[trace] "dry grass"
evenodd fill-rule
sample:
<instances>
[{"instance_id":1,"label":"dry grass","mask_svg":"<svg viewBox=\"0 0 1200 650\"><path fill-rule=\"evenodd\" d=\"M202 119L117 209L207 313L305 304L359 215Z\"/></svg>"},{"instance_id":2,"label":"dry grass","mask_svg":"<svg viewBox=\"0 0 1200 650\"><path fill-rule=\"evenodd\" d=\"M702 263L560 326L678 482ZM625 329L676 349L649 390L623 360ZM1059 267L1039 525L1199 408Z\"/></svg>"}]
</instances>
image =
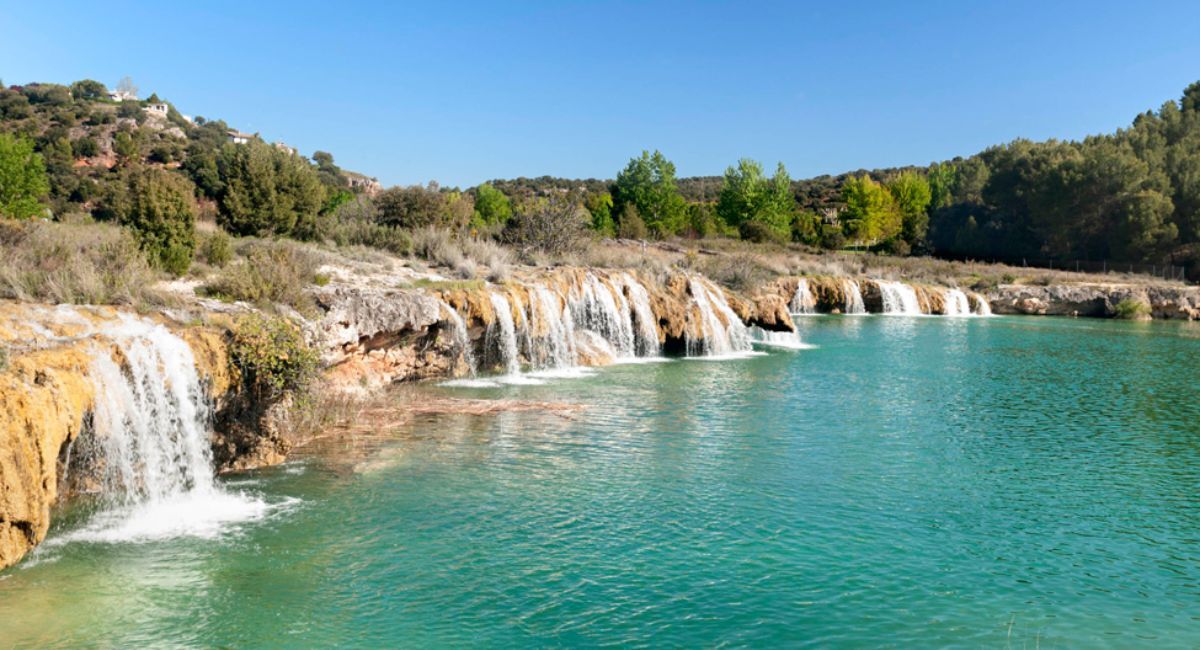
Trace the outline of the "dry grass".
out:
<instances>
[{"instance_id":1,"label":"dry grass","mask_svg":"<svg viewBox=\"0 0 1200 650\"><path fill-rule=\"evenodd\" d=\"M141 307L170 303L169 297L150 288L161 277L148 263L131 235L120 227L108 224L82 223L70 225L44 222L0 222L0 297L18 300L57 303L130 305Z\"/></svg>"},{"instance_id":2,"label":"dry grass","mask_svg":"<svg viewBox=\"0 0 1200 650\"><path fill-rule=\"evenodd\" d=\"M229 264L212 280L201 289L204 294L227 301L242 301L265 307L284 305L310 316L315 308L307 289L320 280L316 273L323 261L323 255L309 246L286 240L273 241L247 240L238 245L238 258Z\"/></svg>"}]
</instances>

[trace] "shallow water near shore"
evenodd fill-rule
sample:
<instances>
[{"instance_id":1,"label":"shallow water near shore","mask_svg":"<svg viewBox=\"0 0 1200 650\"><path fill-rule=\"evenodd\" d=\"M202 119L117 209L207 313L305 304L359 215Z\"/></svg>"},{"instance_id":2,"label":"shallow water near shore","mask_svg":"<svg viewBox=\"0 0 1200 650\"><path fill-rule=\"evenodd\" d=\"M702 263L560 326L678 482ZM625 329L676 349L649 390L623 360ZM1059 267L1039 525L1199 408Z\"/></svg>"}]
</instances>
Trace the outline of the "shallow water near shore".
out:
<instances>
[{"instance_id":1,"label":"shallow water near shore","mask_svg":"<svg viewBox=\"0 0 1200 650\"><path fill-rule=\"evenodd\" d=\"M89 535L90 514L77 508L61 511L48 542L21 564L0 574L0 641L17 646L397 647L580 645L790 646L1193 647L1200 643L1200 461L1200 327L1178 323L1132 323L1039 318L816 317L797 319L806 348L709 363L675 362L621 365L530 385L427 386L397 397L448 396L578 403L585 410L423 416L397 430L348 440L325 440L283 466L222 479L222 493L262 507L194 534L185 526L142 537Z\"/></svg>"}]
</instances>

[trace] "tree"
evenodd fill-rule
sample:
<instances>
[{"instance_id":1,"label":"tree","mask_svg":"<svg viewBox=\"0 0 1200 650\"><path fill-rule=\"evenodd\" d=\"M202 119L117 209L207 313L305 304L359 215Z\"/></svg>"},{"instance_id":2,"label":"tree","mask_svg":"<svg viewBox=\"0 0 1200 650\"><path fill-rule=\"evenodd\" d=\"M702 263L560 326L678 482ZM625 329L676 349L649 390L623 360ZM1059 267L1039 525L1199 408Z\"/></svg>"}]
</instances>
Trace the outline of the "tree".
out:
<instances>
[{"instance_id":1,"label":"tree","mask_svg":"<svg viewBox=\"0 0 1200 650\"><path fill-rule=\"evenodd\" d=\"M0 133L0 217L15 219L31 219L45 210L39 202L49 194L50 189L42 156L34 152L34 145L29 139L18 138L6 133Z\"/></svg>"},{"instance_id":2,"label":"tree","mask_svg":"<svg viewBox=\"0 0 1200 650\"><path fill-rule=\"evenodd\" d=\"M843 186L842 197L847 206L843 217L847 235L860 242L868 242L872 243L888 239L900 233L901 229L901 217L895 202L886 187L871 179L869 175L851 177Z\"/></svg>"},{"instance_id":3,"label":"tree","mask_svg":"<svg viewBox=\"0 0 1200 650\"><path fill-rule=\"evenodd\" d=\"M257 140L244 144L224 144L216 159L219 183L217 194L219 224L231 234L261 236L273 234L310 238L319 236L320 229L318 221L325 197L325 191L311 165L304 159Z\"/></svg>"},{"instance_id":4,"label":"tree","mask_svg":"<svg viewBox=\"0 0 1200 650\"><path fill-rule=\"evenodd\" d=\"M530 198L520 204L507 224L503 234L504 241L515 247L523 254L535 251L555 255L573 251L578 248L587 238L590 215L573 195L552 195L548 197Z\"/></svg>"},{"instance_id":5,"label":"tree","mask_svg":"<svg viewBox=\"0 0 1200 650\"><path fill-rule=\"evenodd\" d=\"M121 182L111 188L105 200L105 214L114 218L134 233L142 249L153 264L175 275L183 275L192 263L195 246L194 223L195 219L194 186L180 174L153 167L135 167L126 171Z\"/></svg>"},{"instance_id":6,"label":"tree","mask_svg":"<svg viewBox=\"0 0 1200 650\"><path fill-rule=\"evenodd\" d=\"M128 165L132 161L139 156L140 147L134 136L129 131L118 131L114 137L113 144L113 150L119 158L122 165Z\"/></svg>"},{"instance_id":7,"label":"tree","mask_svg":"<svg viewBox=\"0 0 1200 650\"><path fill-rule=\"evenodd\" d=\"M376 219L380 224L410 229L426 226L438 225L442 220L445 200L436 182L431 182L426 186L415 185L407 187L393 187L383 191L375 198L377 213Z\"/></svg>"},{"instance_id":8,"label":"tree","mask_svg":"<svg viewBox=\"0 0 1200 650\"><path fill-rule=\"evenodd\" d=\"M490 184L485 183L477 187L475 192L474 213L473 224L477 226L502 226L512 217L512 208L509 198L502 192Z\"/></svg>"},{"instance_id":9,"label":"tree","mask_svg":"<svg viewBox=\"0 0 1200 650\"><path fill-rule=\"evenodd\" d=\"M591 217L591 227L600 237L613 237L616 233L616 225L612 215L613 204L611 192L594 192L588 194L584 204Z\"/></svg>"},{"instance_id":10,"label":"tree","mask_svg":"<svg viewBox=\"0 0 1200 650\"><path fill-rule=\"evenodd\" d=\"M630 203L626 204L620 215L618 223L618 236L623 239L644 240L647 236L647 226L641 217L635 204Z\"/></svg>"},{"instance_id":11,"label":"tree","mask_svg":"<svg viewBox=\"0 0 1200 650\"><path fill-rule=\"evenodd\" d=\"M929 216L927 211L932 199L930 183L923 177L913 171L905 171L895 176L888 182L887 187L895 201L900 213L902 221L900 237L912 247L919 247L924 245L928 228Z\"/></svg>"},{"instance_id":12,"label":"tree","mask_svg":"<svg viewBox=\"0 0 1200 650\"><path fill-rule=\"evenodd\" d=\"M105 85L97 81L89 79L85 79L73 83L70 88L72 96L78 100L91 100L106 99L109 93Z\"/></svg>"},{"instance_id":13,"label":"tree","mask_svg":"<svg viewBox=\"0 0 1200 650\"><path fill-rule=\"evenodd\" d=\"M116 88L117 92L125 94L130 97L136 97L138 93L138 89L129 76L124 76L118 83Z\"/></svg>"},{"instance_id":14,"label":"tree","mask_svg":"<svg viewBox=\"0 0 1200 650\"><path fill-rule=\"evenodd\" d=\"M743 238L759 241L784 241L790 239L790 231L794 202L791 192L791 181L782 163L778 163L775 175L769 180L765 177L761 164L750 159L741 159L736 166L727 169L723 186L717 202L716 212L726 223L737 228Z\"/></svg>"},{"instance_id":15,"label":"tree","mask_svg":"<svg viewBox=\"0 0 1200 650\"><path fill-rule=\"evenodd\" d=\"M675 166L658 151L651 154L644 150L640 157L631 159L626 167L618 175L612 189L614 209L618 214L624 214L626 205L633 205L651 233L657 237L664 237L678 232L686 223L686 203L676 187Z\"/></svg>"}]
</instances>

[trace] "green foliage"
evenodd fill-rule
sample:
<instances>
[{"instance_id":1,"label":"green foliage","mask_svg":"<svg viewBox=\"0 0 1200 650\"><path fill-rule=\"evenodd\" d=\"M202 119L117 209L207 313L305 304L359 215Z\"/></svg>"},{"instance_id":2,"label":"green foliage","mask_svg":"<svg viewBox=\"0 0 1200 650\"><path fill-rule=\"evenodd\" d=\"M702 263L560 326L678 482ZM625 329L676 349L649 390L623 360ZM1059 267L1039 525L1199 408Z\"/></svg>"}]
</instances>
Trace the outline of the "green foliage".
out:
<instances>
[{"instance_id":1,"label":"green foliage","mask_svg":"<svg viewBox=\"0 0 1200 650\"><path fill-rule=\"evenodd\" d=\"M894 176L887 184L887 188L894 199L902 219L900 237L910 247L923 245L928 228L928 208L932 200L932 192L930 184L925 178L915 172L907 171Z\"/></svg>"},{"instance_id":2,"label":"green foliage","mask_svg":"<svg viewBox=\"0 0 1200 650\"><path fill-rule=\"evenodd\" d=\"M842 197L846 207L843 218L847 235L860 242L876 242L892 238L901 232L902 222L900 212L888 189L865 175L850 178L842 187Z\"/></svg>"},{"instance_id":3,"label":"green foliage","mask_svg":"<svg viewBox=\"0 0 1200 650\"><path fill-rule=\"evenodd\" d=\"M302 239L316 238L320 232L319 214L325 200L325 190L312 167L306 160L257 140L244 144L224 144L215 160L220 184L216 189L218 205L218 223L231 234L246 236L287 235Z\"/></svg>"},{"instance_id":4,"label":"green foliage","mask_svg":"<svg viewBox=\"0 0 1200 650\"><path fill-rule=\"evenodd\" d=\"M86 79L73 83L70 88L72 96L77 100L98 100L107 99L109 92L105 85L97 81Z\"/></svg>"},{"instance_id":5,"label":"green foliage","mask_svg":"<svg viewBox=\"0 0 1200 650\"><path fill-rule=\"evenodd\" d=\"M485 183L477 187L475 192L474 213L473 225L480 226L502 226L512 217L512 208L509 198L502 192L489 184Z\"/></svg>"},{"instance_id":6,"label":"green foliage","mask_svg":"<svg viewBox=\"0 0 1200 650\"><path fill-rule=\"evenodd\" d=\"M686 223L686 203L676 187L675 166L658 151L651 154L644 150L640 157L631 159L627 166L618 175L612 189L613 207L617 214L624 215L626 206L633 205L649 232L657 237L665 237L679 232Z\"/></svg>"},{"instance_id":7,"label":"green foliage","mask_svg":"<svg viewBox=\"0 0 1200 650\"><path fill-rule=\"evenodd\" d=\"M394 187L383 191L374 199L377 212L376 220L383 225L409 229L442 224L446 201L437 184L432 182L425 186L415 185L407 187Z\"/></svg>"},{"instance_id":8,"label":"green foliage","mask_svg":"<svg viewBox=\"0 0 1200 650\"><path fill-rule=\"evenodd\" d=\"M93 138L85 136L73 141L72 146L74 156L80 158L85 158L97 156L100 152L99 144Z\"/></svg>"},{"instance_id":9,"label":"green foliage","mask_svg":"<svg viewBox=\"0 0 1200 650\"><path fill-rule=\"evenodd\" d=\"M296 325L281 317L270 317L257 313L250 313L238 318L231 332L229 351L231 361L241 374L242 381L249 394L261 399L276 399L285 393L303 391L316 378L320 365L319 354L307 344L301 331Z\"/></svg>"},{"instance_id":10,"label":"green foliage","mask_svg":"<svg viewBox=\"0 0 1200 650\"><path fill-rule=\"evenodd\" d=\"M105 213L129 228L139 242L141 248L153 264L174 275L182 275L190 266L195 246L194 224L195 220L194 187L185 177L162 169L137 167L126 172L122 182L114 186L107 195Z\"/></svg>"},{"instance_id":11,"label":"green foliage","mask_svg":"<svg viewBox=\"0 0 1200 650\"><path fill-rule=\"evenodd\" d=\"M232 260L233 254L232 239L223 231L219 229L213 232L202 235L197 250L198 257L208 265L219 268L223 268Z\"/></svg>"},{"instance_id":12,"label":"green foliage","mask_svg":"<svg viewBox=\"0 0 1200 650\"><path fill-rule=\"evenodd\" d=\"M630 203L625 205L620 217L619 223L618 236L623 239L644 240L647 236L647 228L645 223L640 216L636 205Z\"/></svg>"},{"instance_id":13,"label":"green foliage","mask_svg":"<svg viewBox=\"0 0 1200 650\"><path fill-rule=\"evenodd\" d=\"M726 235L726 223L718 217L715 206L709 203L694 203L688 205L688 228L692 236L699 238L712 238Z\"/></svg>"},{"instance_id":14,"label":"green foliage","mask_svg":"<svg viewBox=\"0 0 1200 650\"><path fill-rule=\"evenodd\" d=\"M1120 301L1114 308L1114 318L1128 320L1137 320L1148 319L1152 313L1150 307L1146 302L1131 298L1127 298Z\"/></svg>"},{"instance_id":15,"label":"green foliage","mask_svg":"<svg viewBox=\"0 0 1200 650\"><path fill-rule=\"evenodd\" d=\"M128 164L134 159L139 156L140 150L139 144L133 135L127 131L118 131L114 137L113 148L114 153L120 158L121 164Z\"/></svg>"},{"instance_id":16,"label":"green foliage","mask_svg":"<svg viewBox=\"0 0 1200 650\"><path fill-rule=\"evenodd\" d=\"M613 202L611 193L607 192L587 193L584 204L591 217L591 227L601 237L613 237L616 233L616 224L613 218Z\"/></svg>"},{"instance_id":17,"label":"green foliage","mask_svg":"<svg viewBox=\"0 0 1200 650\"><path fill-rule=\"evenodd\" d=\"M43 207L39 202L46 197L50 189L42 156L34 152L33 143L27 139L15 137L6 133L0 133L0 218L29 219L38 215L43 211Z\"/></svg>"},{"instance_id":18,"label":"green foliage","mask_svg":"<svg viewBox=\"0 0 1200 650\"><path fill-rule=\"evenodd\" d=\"M716 208L717 214L727 223L737 228L744 239L755 241L784 241L789 239L794 203L791 192L791 181L782 163L778 163L775 175L769 180L765 177L761 163L748 159L741 159L735 167L728 167Z\"/></svg>"},{"instance_id":19,"label":"green foliage","mask_svg":"<svg viewBox=\"0 0 1200 650\"><path fill-rule=\"evenodd\" d=\"M243 260L227 265L220 275L201 290L207 295L229 301L243 301L265 307L281 304L291 307L304 314L314 314L315 307L307 288L315 282L319 261L316 256L299 245L285 241L276 241L250 244Z\"/></svg>"}]
</instances>

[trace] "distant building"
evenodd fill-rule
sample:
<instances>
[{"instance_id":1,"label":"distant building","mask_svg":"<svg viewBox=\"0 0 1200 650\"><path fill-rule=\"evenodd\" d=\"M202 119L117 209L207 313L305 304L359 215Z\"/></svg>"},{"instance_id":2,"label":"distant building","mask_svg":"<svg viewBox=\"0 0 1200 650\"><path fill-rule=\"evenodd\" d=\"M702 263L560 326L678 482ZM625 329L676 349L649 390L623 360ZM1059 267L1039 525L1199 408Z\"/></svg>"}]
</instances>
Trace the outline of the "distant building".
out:
<instances>
[{"instance_id":1,"label":"distant building","mask_svg":"<svg viewBox=\"0 0 1200 650\"><path fill-rule=\"evenodd\" d=\"M373 196L382 190L382 186L377 179L354 172L348 171L342 171L348 180L352 191L360 192L369 196Z\"/></svg>"},{"instance_id":2,"label":"distant building","mask_svg":"<svg viewBox=\"0 0 1200 650\"><path fill-rule=\"evenodd\" d=\"M109 93L109 99L116 102L131 101L137 101L138 99L135 94L121 90L114 90Z\"/></svg>"},{"instance_id":3,"label":"distant building","mask_svg":"<svg viewBox=\"0 0 1200 650\"><path fill-rule=\"evenodd\" d=\"M254 135L244 133L232 129L227 131L227 134L229 141L235 144L245 144L255 137Z\"/></svg>"},{"instance_id":4,"label":"distant building","mask_svg":"<svg viewBox=\"0 0 1200 650\"><path fill-rule=\"evenodd\" d=\"M278 150L294 155L298 155L298 150L292 147L281 141L277 141L272 144Z\"/></svg>"},{"instance_id":5,"label":"distant building","mask_svg":"<svg viewBox=\"0 0 1200 650\"><path fill-rule=\"evenodd\" d=\"M164 117L166 117L169 111L169 106L165 103L156 103L146 106L144 110L151 115L158 115Z\"/></svg>"}]
</instances>

